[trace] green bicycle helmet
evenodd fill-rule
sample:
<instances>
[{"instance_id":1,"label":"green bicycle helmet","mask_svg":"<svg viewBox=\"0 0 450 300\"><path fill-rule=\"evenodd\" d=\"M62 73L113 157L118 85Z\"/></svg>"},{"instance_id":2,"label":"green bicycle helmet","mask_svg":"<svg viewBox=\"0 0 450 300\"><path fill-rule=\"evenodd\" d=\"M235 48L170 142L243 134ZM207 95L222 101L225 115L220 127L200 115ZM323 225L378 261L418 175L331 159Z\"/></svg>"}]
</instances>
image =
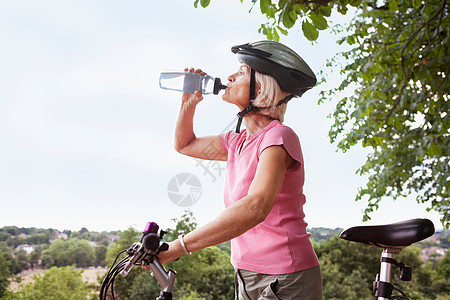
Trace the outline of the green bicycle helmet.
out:
<instances>
[{"instance_id":1,"label":"green bicycle helmet","mask_svg":"<svg viewBox=\"0 0 450 300\"><path fill-rule=\"evenodd\" d=\"M273 107L256 107L251 103L255 98L255 71L264 74L272 76L278 83L283 91L292 94L287 97L279 101L275 106L286 103L294 97L301 97L303 93L315 86L317 81L316 76L306 62L294 51L285 45L274 41L266 40L234 46L230 50L237 55L240 62L249 65L251 69L250 92L250 102L247 108L238 113L238 124L235 132L240 132L240 126L244 115L253 110L261 110Z\"/></svg>"},{"instance_id":2,"label":"green bicycle helmet","mask_svg":"<svg viewBox=\"0 0 450 300\"><path fill-rule=\"evenodd\" d=\"M306 91L314 87L317 81L316 76L306 62L294 51L283 44L278 42L265 40L231 47L231 51L237 55L240 62L245 63L258 72L274 77L277 81L283 91L287 92L299 97Z\"/></svg>"}]
</instances>

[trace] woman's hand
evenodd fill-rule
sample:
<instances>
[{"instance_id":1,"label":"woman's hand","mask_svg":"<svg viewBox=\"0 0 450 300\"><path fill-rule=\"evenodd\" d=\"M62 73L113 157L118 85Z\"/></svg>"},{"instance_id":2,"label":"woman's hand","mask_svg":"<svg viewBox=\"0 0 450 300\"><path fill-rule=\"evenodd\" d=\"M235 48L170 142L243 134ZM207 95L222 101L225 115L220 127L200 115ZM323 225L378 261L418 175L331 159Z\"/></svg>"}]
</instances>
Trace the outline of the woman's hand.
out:
<instances>
[{"instance_id":1,"label":"woman's hand","mask_svg":"<svg viewBox=\"0 0 450 300\"><path fill-rule=\"evenodd\" d=\"M162 264L171 262L176 260L185 254L184 251L181 246L180 242L177 240L174 241L166 243L170 246L169 247L167 251L160 252L157 257L160 263ZM150 268L148 265L143 265L142 269L149 272Z\"/></svg>"},{"instance_id":2,"label":"woman's hand","mask_svg":"<svg viewBox=\"0 0 450 300\"><path fill-rule=\"evenodd\" d=\"M194 93L195 94L183 93L182 98L182 103L191 103L195 105L199 103L202 99L203 101L203 95L201 91L196 90ZM207 73L202 71L201 69L187 68L186 68L183 70L189 72L193 73L197 73L201 75L201 76L205 76Z\"/></svg>"},{"instance_id":3,"label":"woman's hand","mask_svg":"<svg viewBox=\"0 0 450 300\"><path fill-rule=\"evenodd\" d=\"M168 243L169 247L167 251L163 251L159 253L157 257L161 264L168 263L176 260L185 254L184 251L181 246L180 241L176 240Z\"/></svg>"}]
</instances>

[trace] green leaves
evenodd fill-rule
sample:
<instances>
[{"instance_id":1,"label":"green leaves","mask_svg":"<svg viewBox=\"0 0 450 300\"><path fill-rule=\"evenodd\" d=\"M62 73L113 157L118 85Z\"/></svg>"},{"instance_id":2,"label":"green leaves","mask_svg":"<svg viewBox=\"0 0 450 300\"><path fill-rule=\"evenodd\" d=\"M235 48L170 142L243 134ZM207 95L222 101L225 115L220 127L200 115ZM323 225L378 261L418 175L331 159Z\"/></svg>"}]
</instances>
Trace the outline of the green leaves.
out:
<instances>
[{"instance_id":1,"label":"green leaves","mask_svg":"<svg viewBox=\"0 0 450 300\"><path fill-rule=\"evenodd\" d=\"M429 147L427 152L429 157L439 157L443 154L440 146L436 144L432 143L431 143Z\"/></svg>"},{"instance_id":2,"label":"green leaves","mask_svg":"<svg viewBox=\"0 0 450 300\"><path fill-rule=\"evenodd\" d=\"M355 19L348 30L349 34L342 41L355 47L339 56L347 62L343 70L344 79L341 85L328 93L332 95L348 91L352 96L340 99L333 115L335 122L330 131L330 137L337 142L337 147L344 151L361 142L364 147L370 147L373 151L368 157L365 163L357 172L361 175L368 176L367 185L358 191L357 200L367 201L364 219L370 219L369 214L378 208L380 202L383 198L390 197L394 199L415 193L417 202L422 203L430 203L432 209L440 213L444 227L450 228L449 197L449 188L448 180L450 176L448 115L450 108L448 98L449 82L438 74L448 74L448 64L449 50L448 39L439 37L448 36L450 23L448 16L439 0L428 1L426 6L419 5L417 1L411 0L393 1L383 8L368 10Z\"/></svg>"},{"instance_id":3,"label":"green leaves","mask_svg":"<svg viewBox=\"0 0 450 300\"><path fill-rule=\"evenodd\" d=\"M327 20L331 15L333 7L337 7L340 12L345 14L347 9L345 5L349 5L347 0L342 4L342 0L333 0L325 3L319 2L315 3L314 1L296 3L292 1L282 0L284 1L259 0L259 6L261 13L266 16L269 22L260 25L258 32L265 35L270 40L274 40L278 41L280 37L280 33L284 35L288 35L288 30L294 27L298 20L300 20L302 31L304 35L308 40L313 41L317 40L319 35L319 31L328 29L329 25ZM211 0L194 0L194 7L197 8L199 3L204 8L210 5ZM351 1L351 5L361 4L361 0ZM258 0L251 0L255 5ZM242 4L244 0L240 0Z\"/></svg>"},{"instance_id":4,"label":"green leaves","mask_svg":"<svg viewBox=\"0 0 450 300\"><path fill-rule=\"evenodd\" d=\"M276 7L272 2L271 0L260 0L260 7L261 13L262 13L266 15L268 19L270 19L274 18L277 11Z\"/></svg>"},{"instance_id":5,"label":"green leaves","mask_svg":"<svg viewBox=\"0 0 450 300\"><path fill-rule=\"evenodd\" d=\"M200 1L200 3L203 8L207 8L205 7L209 6L210 2L210 0L195 0L194 5L195 8L198 8L198 4Z\"/></svg>"},{"instance_id":6,"label":"green leaves","mask_svg":"<svg viewBox=\"0 0 450 300\"><path fill-rule=\"evenodd\" d=\"M40 274L33 275L33 281L27 284L20 290L16 293L12 295L10 299L46 299L50 300L67 299L88 299L89 289L88 284L84 282L81 275L82 271L76 270L75 267L69 266L67 267L59 268L53 267Z\"/></svg>"},{"instance_id":7,"label":"green leaves","mask_svg":"<svg viewBox=\"0 0 450 300\"><path fill-rule=\"evenodd\" d=\"M282 22L285 27L289 29L293 27L294 26L297 19L297 13L293 10L290 11L282 13Z\"/></svg>"},{"instance_id":8,"label":"green leaves","mask_svg":"<svg viewBox=\"0 0 450 300\"><path fill-rule=\"evenodd\" d=\"M413 0L412 3L412 7L415 9L419 9L422 5L422 0Z\"/></svg>"},{"instance_id":9,"label":"green leaves","mask_svg":"<svg viewBox=\"0 0 450 300\"><path fill-rule=\"evenodd\" d=\"M390 10L395 11L399 10L398 9L398 1L396 0L392 0L390 1L389 1L388 5Z\"/></svg>"},{"instance_id":10,"label":"green leaves","mask_svg":"<svg viewBox=\"0 0 450 300\"><path fill-rule=\"evenodd\" d=\"M312 21L314 25L317 30L324 30L328 28L328 24L327 21L323 15L319 13L311 13L309 16Z\"/></svg>"},{"instance_id":11,"label":"green leaves","mask_svg":"<svg viewBox=\"0 0 450 300\"><path fill-rule=\"evenodd\" d=\"M319 9L320 14L321 14L325 17L329 17L331 16L332 8L331 6L320 6Z\"/></svg>"},{"instance_id":12,"label":"green leaves","mask_svg":"<svg viewBox=\"0 0 450 300\"><path fill-rule=\"evenodd\" d=\"M294 3L290 1L283 1L273 2L270 0L260 0L260 12L267 17L269 22L261 25L259 32L263 34L270 40L279 40L279 33L286 35L288 34L288 30L294 27L296 23L300 20L302 31L304 35L308 40L313 41L317 40L320 31L325 30L329 27L327 19L331 16L332 8L339 1L335 0L325 4L321 3L317 4L313 2L307 3L306 2Z\"/></svg>"},{"instance_id":13,"label":"green leaves","mask_svg":"<svg viewBox=\"0 0 450 300\"><path fill-rule=\"evenodd\" d=\"M319 33L315 26L306 20L302 22L302 28L304 36L309 40L312 41L316 40L318 37Z\"/></svg>"}]
</instances>

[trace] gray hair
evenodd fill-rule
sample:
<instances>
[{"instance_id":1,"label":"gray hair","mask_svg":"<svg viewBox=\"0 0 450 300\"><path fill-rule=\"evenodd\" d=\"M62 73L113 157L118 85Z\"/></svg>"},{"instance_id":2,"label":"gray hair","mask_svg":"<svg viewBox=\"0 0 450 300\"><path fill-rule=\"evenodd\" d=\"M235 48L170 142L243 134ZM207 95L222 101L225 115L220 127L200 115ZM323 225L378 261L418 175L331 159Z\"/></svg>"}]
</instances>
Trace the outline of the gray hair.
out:
<instances>
[{"instance_id":1,"label":"gray hair","mask_svg":"<svg viewBox=\"0 0 450 300\"><path fill-rule=\"evenodd\" d=\"M255 74L256 87L258 91L257 95L253 101L253 105L259 107L271 107L258 111L262 114L269 116L270 118L277 119L281 122L283 122L287 106L287 102L277 106L278 102L291 94L287 93L281 90L281 88L276 79L269 75L263 74L256 71Z\"/></svg>"}]
</instances>

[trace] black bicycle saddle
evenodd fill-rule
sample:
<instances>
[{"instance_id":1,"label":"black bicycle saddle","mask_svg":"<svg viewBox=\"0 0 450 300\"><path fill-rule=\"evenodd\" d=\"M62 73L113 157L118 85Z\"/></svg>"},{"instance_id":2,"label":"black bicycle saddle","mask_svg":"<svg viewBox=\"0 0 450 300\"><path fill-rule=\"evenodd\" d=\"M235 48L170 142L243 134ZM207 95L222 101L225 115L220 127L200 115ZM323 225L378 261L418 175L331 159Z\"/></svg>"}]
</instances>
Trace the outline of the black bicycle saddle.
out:
<instances>
[{"instance_id":1,"label":"black bicycle saddle","mask_svg":"<svg viewBox=\"0 0 450 300\"><path fill-rule=\"evenodd\" d=\"M367 244L382 248L388 248L405 247L434 235L435 229L433 223L427 219L412 219L406 221L384 225L366 226L362 226L352 227L343 231L340 235L340 238L350 241Z\"/></svg>"}]
</instances>

